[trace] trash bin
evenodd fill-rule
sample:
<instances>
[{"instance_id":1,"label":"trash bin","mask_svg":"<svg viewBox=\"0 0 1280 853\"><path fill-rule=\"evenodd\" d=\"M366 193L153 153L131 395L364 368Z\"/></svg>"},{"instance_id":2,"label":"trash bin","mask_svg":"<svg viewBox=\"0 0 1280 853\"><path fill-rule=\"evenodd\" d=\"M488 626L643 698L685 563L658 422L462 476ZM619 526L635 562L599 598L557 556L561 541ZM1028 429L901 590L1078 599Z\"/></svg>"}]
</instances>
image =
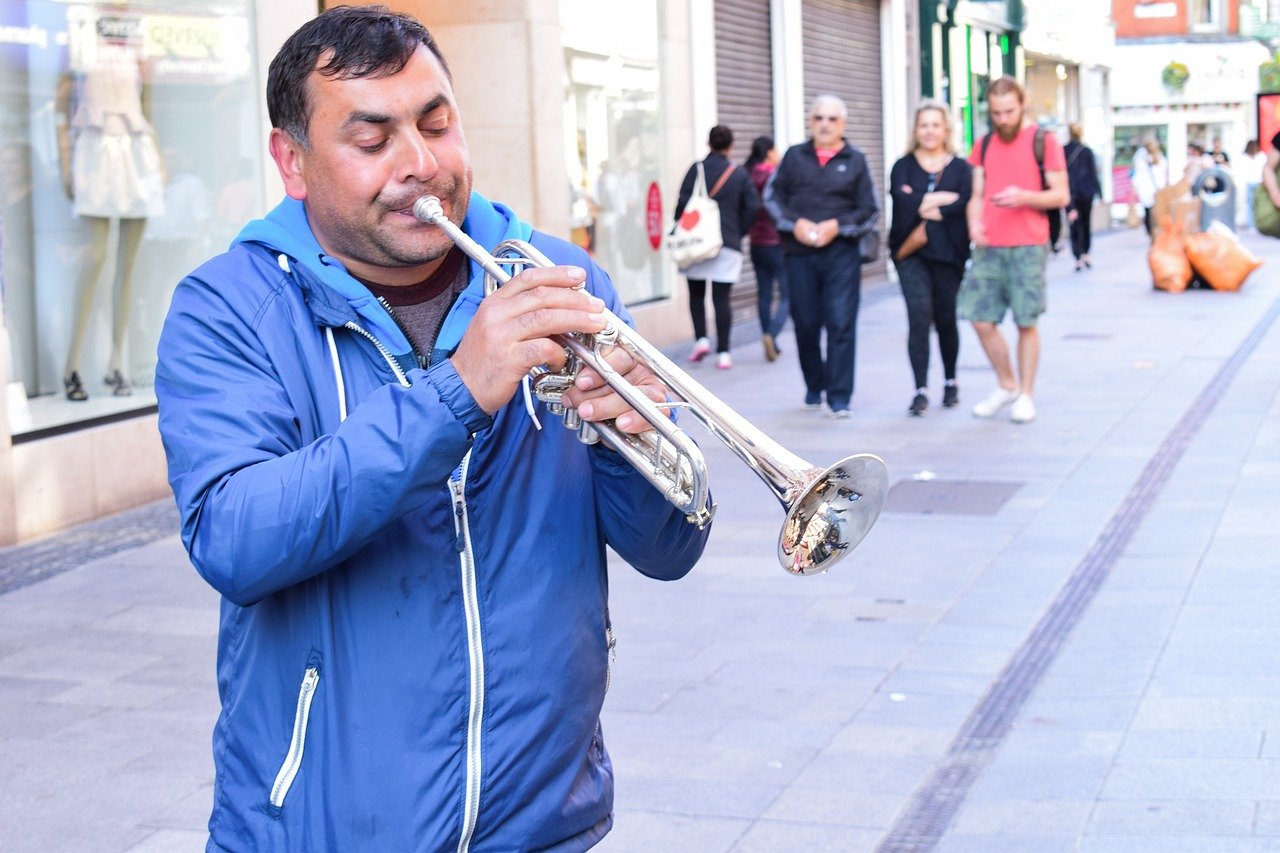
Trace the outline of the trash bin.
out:
<instances>
[{"instance_id":1,"label":"trash bin","mask_svg":"<svg viewBox=\"0 0 1280 853\"><path fill-rule=\"evenodd\" d=\"M1234 176L1227 170L1217 165L1203 171L1196 179L1192 187L1192 195L1201 200L1200 230L1207 230L1212 223L1219 222L1233 233L1235 232L1235 220L1237 204Z\"/></svg>"}]
</instances>

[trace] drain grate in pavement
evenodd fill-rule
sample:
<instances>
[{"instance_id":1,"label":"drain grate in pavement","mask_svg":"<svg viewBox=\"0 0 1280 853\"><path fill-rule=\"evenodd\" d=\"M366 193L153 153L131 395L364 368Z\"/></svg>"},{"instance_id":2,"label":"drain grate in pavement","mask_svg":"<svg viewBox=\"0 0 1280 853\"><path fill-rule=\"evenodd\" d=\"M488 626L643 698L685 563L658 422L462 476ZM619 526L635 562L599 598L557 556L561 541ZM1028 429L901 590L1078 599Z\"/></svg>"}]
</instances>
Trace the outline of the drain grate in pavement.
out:
<instances>
[{"instance_id":1,"label":"drain grate in pavement","mask_svg":"<svg viewBox=\"0 0 1280 853\"><path fill-rule=\"evenodd\" d=\"M984 516L994 516L1022 484L1018 483L967 481L927 480L902 480L892 486L883 509L887 512Z\"/></svg>"},{"instance_id":2,"label":"drain grate in pavement","mask_svg":"<svg viewBox=\"0 0 1280 853\"><path fill-rule=\"evenodd\" d=\"M144 545L177 532L179 525L177 510L173 499L165 499L29 543L0 549L0 595L51 577L97 559Z\"/></svg>"}]
</instances>

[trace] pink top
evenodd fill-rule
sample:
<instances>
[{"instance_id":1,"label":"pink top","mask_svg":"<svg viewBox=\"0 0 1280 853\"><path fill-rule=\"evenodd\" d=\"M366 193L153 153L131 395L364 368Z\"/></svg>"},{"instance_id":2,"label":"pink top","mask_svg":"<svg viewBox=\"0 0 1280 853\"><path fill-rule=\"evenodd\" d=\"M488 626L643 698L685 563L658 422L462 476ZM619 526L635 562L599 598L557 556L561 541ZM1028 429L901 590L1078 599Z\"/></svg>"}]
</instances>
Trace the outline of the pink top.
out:
<instances>
[{"instance_id":1,"label":"pink top","mask_svg":"<svg viewBox=\"0 0 1280 853\"><path fill-rule=\"evenodd\" d=\"M1023 129L1012 142L1007 143L993 132L983 164L981 138L976 142L969 156L969 163L976 168L985 168L983 219L988 245L995 247L1029 246L1046 244L1049 239L1049 223L1045 211L1031 207L1009 208L998 207L991 202L992 195L1012 185L1037 192L1041 187L1041 180L1034 153L1035 125ZM1044 137L1044 172L1065 171L1066 166L1062 147L1051 132Z\"/></svg>"}]
</instances>

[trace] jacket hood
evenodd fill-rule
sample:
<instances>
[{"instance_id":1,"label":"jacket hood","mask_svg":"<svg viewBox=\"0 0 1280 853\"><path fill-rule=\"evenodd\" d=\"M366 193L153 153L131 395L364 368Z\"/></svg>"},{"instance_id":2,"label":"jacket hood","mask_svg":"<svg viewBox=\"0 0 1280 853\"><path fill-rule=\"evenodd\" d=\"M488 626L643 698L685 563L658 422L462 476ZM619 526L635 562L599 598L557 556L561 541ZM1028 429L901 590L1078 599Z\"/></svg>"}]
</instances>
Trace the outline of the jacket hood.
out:
<instances>
[{"instance_id":1,"label":"jacket hood","mask_svg":"<svg viewBox=\"0 0 1280 853\"><path fill-rule=\"evenodd\" d=\"M367 288L347 271L340 261L326 254L312 231L302 201L286 197L266 217L249 222L232 243L250 243L260 245L275 253L282 253L312 274L329 292L314 290L316 313L323 319L340 325L350 319L350 312L401 361L412 355L412 345L386 309ZM463 231L488 250L507 239L529 240L533 229L509 209L472 191ZM448 315L438 337L437 350L452 351L458 344L475 309L483 295L484 271L471 261L469 284Z\"/></svg>"}]
</instances>

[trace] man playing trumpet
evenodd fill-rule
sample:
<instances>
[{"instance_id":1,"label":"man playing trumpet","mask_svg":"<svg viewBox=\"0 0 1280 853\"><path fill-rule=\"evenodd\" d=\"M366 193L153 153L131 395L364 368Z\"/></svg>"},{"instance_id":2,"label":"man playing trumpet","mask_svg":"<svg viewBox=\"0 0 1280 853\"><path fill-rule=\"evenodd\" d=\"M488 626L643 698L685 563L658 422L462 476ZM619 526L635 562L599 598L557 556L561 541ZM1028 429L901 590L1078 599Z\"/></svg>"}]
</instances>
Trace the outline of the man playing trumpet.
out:
<instances>
[{"instance_id":1,"label":"man playing trumpet","mask_svg":"<svg viewBox=\"0 0 1280 853\"><path fill-rule=\"evenodd\" d=\"M269 71L270 150L289 196L265 218L248 224L228 252L208 262L178 285L161 340L156 384L161 426L186 546L198 571L223 597L217 674L222 707L216 730L210 849L586 849L612 826L613 774L599 724L612 637L607 611L606 545L648 576L670 580L686 574L700 555L709 530L693 525L637 472L604 446L583 446L570 429L537 428L519 390L531 367L565 361L555 335L604 329L603 308L627 316L606 274L571 244L534 231L508 210L473 192L471 165L448 68L432 37L416 20L378 7L338 7L307 23L285 43ZM560 266L525 271L483 300L482 274L441 231L414 218L413 205L426 194L440 197L446 215L484 247L512 238L528 240ZM583 418L636 434L651 427L589 369L565 397ZM610 364L657 402L667 391L648 369L617 349Z\"/></svg>"}]
</instances>

